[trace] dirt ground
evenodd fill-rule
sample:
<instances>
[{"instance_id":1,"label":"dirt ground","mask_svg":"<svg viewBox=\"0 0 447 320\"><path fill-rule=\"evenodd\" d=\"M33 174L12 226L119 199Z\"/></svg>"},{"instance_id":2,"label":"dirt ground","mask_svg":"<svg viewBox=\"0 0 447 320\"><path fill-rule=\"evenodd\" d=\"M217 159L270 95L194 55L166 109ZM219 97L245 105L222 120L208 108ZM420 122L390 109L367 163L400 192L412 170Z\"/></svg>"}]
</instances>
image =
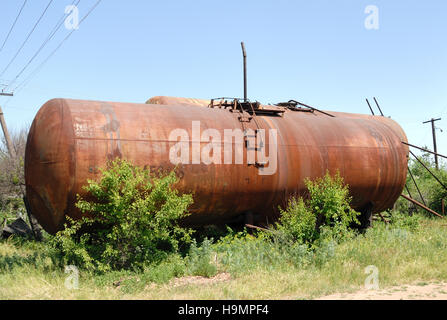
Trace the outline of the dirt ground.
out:
<instances>
[{"instance_id":1,"label":"dirt ground","mask_svg":"<svg viewBox=\"0 0 447 320\"><path fill-rule=\"evenodd\" d=\"M169 284L173 287L177 287L186 285L190 284L199 285L205 285L212 284L218 282L222 282L229 281L231 278L230 274L226 273L220 273L215 276L210 278L208 278L200 276L190 276L179 278L173 279Z\"/></svg>"},{"instance_id":2,"label":"dirt ground","mask_svg":"<svg viewBox=\"0 0 447 320\"><path fill-rule=\"evenodd\" d=\"M413 284L407 285L388 287L384 289L370 290L365 289L350 293L337 293L317 298L316 300L447 300L447 282L418 282ZM193 284L203 285L212 284L218 282L225 282L231 280L231 276L227 273L221 273L212 278L208 278L196 276L184 277L172 280L168 285L175 287Z\"/></svg>"},{"instance_id":3,"label":"dirt ground","mask_svg":"<svg viewBox=\"0 0 447 320\"><path fill-rule=\"evenodd\" d=\"M447 300L447 283L431 283L421 282L416 284L390 287L385 289L373 290L362 290L352 293L338 293L318 298L317 300Z\"/></svg>"}]
</instances>

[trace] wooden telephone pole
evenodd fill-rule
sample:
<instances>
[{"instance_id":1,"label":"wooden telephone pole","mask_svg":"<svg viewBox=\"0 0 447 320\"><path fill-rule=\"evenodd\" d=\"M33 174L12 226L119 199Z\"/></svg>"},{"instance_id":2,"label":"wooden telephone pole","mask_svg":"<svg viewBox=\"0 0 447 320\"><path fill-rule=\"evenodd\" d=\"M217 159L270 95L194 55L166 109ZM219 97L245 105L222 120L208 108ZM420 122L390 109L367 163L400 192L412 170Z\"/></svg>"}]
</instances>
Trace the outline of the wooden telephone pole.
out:
<instances>
[{"instance_id":1,"label":"wooden telephone pole","mask_svg":"<svg viewBox=\"0 0 447 320\"><path fill-rule=\"evenodd\" d=\"M17 156L15 149L8 131L1 106L0 107L0 124L2 128L6 142L7 147L9 155L11 159L15 160ZM32 231L36 239L39 241L42 239L41 231L37 221L31 213L28 205L25 192L21 185L20 187L28 216ZM13 96L13 93L5 93L0 91L0 96Z\"/></svg>"},{"instance_id":2,"label":"wooden telephone pole","mask_svg":"<svg viewBox=\"0 0 447 320\"><path fill-rule=\"evenodd\" d=\"M434 122L440 120L441 120L441 118L437 118L437 119L432 118L431 120L425 121L422 123L425 124L431 122L432 128L433 141L435 156L435 161L436 169L439 169L438 158L437 154L436 135Z\"/></svg>"},{"instance_id":3,"label":"wooden telephone pole","mask_svg":"<svg viewBox=\"0 0 447 320\"><path fill-rule=\"evenodd\" d=\"M8 151L11 157L11 158L15 158L16 156L15 150L6 125L3 112L1 106L0 107L0 123L3 131L7 146ZM0 96L10 96L14 95L12 93L8 93L0 92Z\"/></svg>"}]
</instances>

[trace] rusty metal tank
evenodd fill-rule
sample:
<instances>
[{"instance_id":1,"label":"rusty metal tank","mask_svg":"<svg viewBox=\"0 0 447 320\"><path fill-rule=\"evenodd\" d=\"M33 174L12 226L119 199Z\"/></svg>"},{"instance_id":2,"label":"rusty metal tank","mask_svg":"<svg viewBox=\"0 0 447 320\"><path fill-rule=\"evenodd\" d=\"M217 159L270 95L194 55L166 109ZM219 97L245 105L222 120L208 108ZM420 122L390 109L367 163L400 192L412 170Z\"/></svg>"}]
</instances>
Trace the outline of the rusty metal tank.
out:
<instances>
[{"instance_id":1,"label":"rusty metal tank","mask_svg":"<svg viewBox=\"0 0 447 320\"><path fill-rule=\"evenodd\" d=\"M82 188L89 179L99 178L99 168L104 167L108 160L118 157L124 158L139 166L144 166L153 170L176 168L180 179L176 187L181 192L193 192L194 203L190 209L191 214L183 223L192 226L226 223L248 212L255 214L259 223L272 221L278 217L277 207L285 204L291 195L304 195L306 191L304 179L324 176L327 170L331 173L339 172L349 186L355 209L362 210L368 207L375 213L392 207L404 187L407 171L408 147L400 142L407 140L404 132L396 122L386 117L336 112L330 112L334 117L316 112L285 111L280 115L257 115L250 119L249 115L225 109L201 107L177 103L160 105L59 99L53 99L44 104L38 112L32 124L27 141L25 160L25 174L27 198L32 212L47 232L54 233L62 228L66 215L76 219L82 215L75 207L76 195L85 193ZM233 132L243 128L245 133L263 129L265 133L260 144L250 145L246 137L243 143L234 136L229 141L224 133ZM253 161L249 149L256 150L260 148L269 156L269 163ZM203 153L232 161L204 161L194 154L194 150ZM178 151L189 150L183 162L172 162L173 148ZM216 135L203 138L204 132L219 134L225 139L217 141ZM229 150L221 146L226 142ZM230 157L224 154L231 149Z\"/></svg>"},{"instance_id":2,"label":"rusty metal tank","mask_svg":"<svg viewBox=\"0 0 447 320\"><path fill-rule=\"evenodd\" d=\"M155 96L146 101L146 104L170 105L186 105L197 106L206 107L210 104L211 100L204 99L188 98L181 97L161 96Z\"/></svg>"}]
</instances>

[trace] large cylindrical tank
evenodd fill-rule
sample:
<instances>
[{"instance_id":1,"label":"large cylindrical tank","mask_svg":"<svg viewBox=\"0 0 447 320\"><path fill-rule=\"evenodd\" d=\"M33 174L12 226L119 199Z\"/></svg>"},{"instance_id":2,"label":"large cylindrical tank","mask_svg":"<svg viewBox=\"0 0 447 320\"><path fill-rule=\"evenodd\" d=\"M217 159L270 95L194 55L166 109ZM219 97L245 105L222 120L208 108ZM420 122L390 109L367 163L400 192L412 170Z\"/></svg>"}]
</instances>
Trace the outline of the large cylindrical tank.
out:
<instances>
[{"instance_id":1,"label":"large cylindrical tank","mask_svg":"<svg viewBox=\"0 0 447 320\"><path fill-rule=\"evenodd\" d=\"M316 112L287 111L281 116L265 115L252 118L226 109L203 108L187 105L162 105L55 99L44 104L35 117L28 136L25 159L26 192L31 210L45 230L52 233L62 229L66 215L77 219L82 215L75 207L76 195L86 192L82 189L89 179L99 178L99 168L104 167L108 160L121 156L134 164L155 170L176 168L180 179L176 187L181 192L193 192L194 203L184 224L194 226L227 222L246 212L257 214L259 219L270 222L277 217L277 206L285 204L291 195L304 195L306 191L304 179L324 176L327 170L331 173L339 172L349 186L354 208L359 210L372 205L372 212L379 212L392 207L404 187L407 171L408 147L400 143L407 140L404 132L397 123L387 117L331 112L335 117ZM264 136L258 134L260 144L256 147L249 136L242 142L225 134L239 129L248 131L258 129L266 130ZM269 161L250 163L250 151L264 149ZM180 153L187 152L186 160L179 164L171 160ZM197 158L197 150L206 156L220 157L221 161L210 162L208 157ZM202 137L205 132L212 133L212 144ZM223 139L219 142L215 135L220 135ZM232 155L224 156L231 149Z\"/></svg>"}]
</instances>

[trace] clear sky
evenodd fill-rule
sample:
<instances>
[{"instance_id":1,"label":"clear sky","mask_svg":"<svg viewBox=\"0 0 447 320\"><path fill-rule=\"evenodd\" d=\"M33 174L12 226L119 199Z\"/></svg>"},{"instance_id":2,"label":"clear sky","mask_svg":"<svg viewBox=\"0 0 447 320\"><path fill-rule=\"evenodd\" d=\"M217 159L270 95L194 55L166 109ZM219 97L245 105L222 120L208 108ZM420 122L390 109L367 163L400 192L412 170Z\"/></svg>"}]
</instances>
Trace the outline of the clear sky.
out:
<instances>
[{"instance_id":1,"label":"clear sky","mask_svg":"<svg viewBox=\"0 0 447 320\"><path fill-rule=\"evenodd\" d=\"M398 122L404 129L411 143L432 147L431 126L421 121L442 117L437 126L438 152L447 154L447 1L376 0L252 1L233 0L217 1L159 1L135 0L123 1L103 0L30 81L12 97L0 97L9 128L17 129L32 121L40 106L48 100L56 97L144 103L151 96L162 95L202 98L243 95L241 41L245 41L248 57L248 97L263 103L273 103L295 99L325 110L370 114L365 99L377 98L385 114ZM9 84L39 48L72 0L54 0L16 58L0 79L0 84ZM50 0L28 0L0 55L0 73L6 67L22 44ZM27 78L70 32L64 24L8 91ZM24 0L2 0L0 8L0 48L22 5ZM378 29L365 28L365 18L375 22L365 10L371 4L378 9ZM78 6L81 19L97 0L81 0Z\"/></svg>"}]
</instances>

